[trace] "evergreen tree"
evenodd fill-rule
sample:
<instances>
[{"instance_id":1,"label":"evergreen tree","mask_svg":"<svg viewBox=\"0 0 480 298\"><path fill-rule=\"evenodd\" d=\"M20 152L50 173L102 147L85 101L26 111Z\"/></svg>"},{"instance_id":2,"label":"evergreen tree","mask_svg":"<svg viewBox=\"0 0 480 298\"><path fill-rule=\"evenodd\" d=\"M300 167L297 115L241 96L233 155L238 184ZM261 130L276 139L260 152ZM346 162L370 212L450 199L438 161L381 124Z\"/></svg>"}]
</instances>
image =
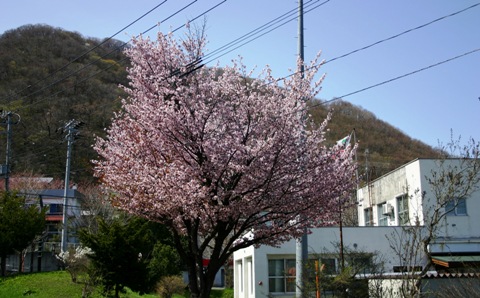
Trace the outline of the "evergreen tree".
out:
<instances>
[{"instance_id":1,"label":"evergreen tree","mask_svg":"<svg viewBox=\"0 0 480 298\"><path fill-rule=\"evenodd\" d=\"M31 244L35 237L45 230L45 210L39 210L38 205L31 205L29 206L25 204L25 199L14 194L4 192L0 200L0 246L1 268L1 275L5 277L6 269L6 256L21 251Z\"/></svg>"},{"instance_id":2,"label":"evergreen tree","mask_svg":"<svg viewBox=\"0 0 480 298\"><path fill-rule=\"evenodd\" d=\"M157 240L154 236L151 229L152 223L137 217L128 217L123 215L110 220L108 223L102 218L98 218L98 229L95 233L87 230L80 231L80 238L84 246L88 247L93 251L90 255L95 272L100 277L100 281L103 285L105 294L109 294L113 292L115 297L119 297L120 293L124 292L124 288L128 287L132 290L137 292L144 293L152 289L154 285L159 279L158 270L154 272L151 267L151 263L160 264L158 256L155 257L154 250L156 246Z\"/></svg>"}]
</instances>

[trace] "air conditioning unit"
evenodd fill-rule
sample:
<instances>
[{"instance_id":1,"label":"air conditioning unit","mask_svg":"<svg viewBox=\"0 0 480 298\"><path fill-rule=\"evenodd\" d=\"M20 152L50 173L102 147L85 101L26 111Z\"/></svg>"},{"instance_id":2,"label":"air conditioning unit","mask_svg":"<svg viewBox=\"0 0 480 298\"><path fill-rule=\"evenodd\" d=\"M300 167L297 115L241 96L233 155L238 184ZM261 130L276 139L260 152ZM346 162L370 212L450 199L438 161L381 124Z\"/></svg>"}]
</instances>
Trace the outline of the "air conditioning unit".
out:
<instances>
[{"instance_id":1,"label":"air conditioning unit","mask_svg":"<svg viewBox=\"0 0 480 298\"><path fill-rule=\"evenodd\" d=\"M383 204L382 207L382 214L385 215L389 215L393 213L393 206L390 204Z\"/></svg>"}]
</instances>

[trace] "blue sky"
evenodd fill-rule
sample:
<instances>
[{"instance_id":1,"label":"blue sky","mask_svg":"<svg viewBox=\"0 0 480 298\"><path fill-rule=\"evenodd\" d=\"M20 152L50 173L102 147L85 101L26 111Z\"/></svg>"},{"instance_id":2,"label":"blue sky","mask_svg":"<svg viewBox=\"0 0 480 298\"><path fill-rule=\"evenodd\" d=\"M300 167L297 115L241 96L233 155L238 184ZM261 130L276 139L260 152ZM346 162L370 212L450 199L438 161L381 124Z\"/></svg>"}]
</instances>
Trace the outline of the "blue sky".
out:
<instances>
[{"instance_id":1,"label":"blue sky","mask_svg":"<svg viewBox=\"0 0 480 298\"><path fill-rule=\"evenodd\" d=\"M347 101L364 108L412 137L433 146L448 142L452 131L455 137L480 139L480 50L468 55L406 77L344 98ZM319 71L327 74L319 98L330 100L415 71L480 48L480 4L465 11L326 64ZM305 10L305 59L310 60L321 50L323 59L329 60L467 8L480 2L465 0L346 0L312 1L304 0ZM108 0L93 1L89 0L3 1L0 16L0 33L27 24L45 24L80 33L85 36L103 38L111 36L162 2L150 0L127 1L123 2ZM208 48L212 52L299 6L295 0L227 0L200 0L149 32L153 35L159 30L165 32L172 28L176 28L218 3L222 3L206 15L207 24ZM297 21L293 20L276 29L218 58L220 65L228 64L232 58L242 56L248 68L270 66L275 76L282 77L289 74L289 69L294 68L297 54ZM192 1L184 0L169 0L140 20L114 37L125 41L155 25ZM182 36L182 29L175 33Z\"/></svg>"}]
</instances>

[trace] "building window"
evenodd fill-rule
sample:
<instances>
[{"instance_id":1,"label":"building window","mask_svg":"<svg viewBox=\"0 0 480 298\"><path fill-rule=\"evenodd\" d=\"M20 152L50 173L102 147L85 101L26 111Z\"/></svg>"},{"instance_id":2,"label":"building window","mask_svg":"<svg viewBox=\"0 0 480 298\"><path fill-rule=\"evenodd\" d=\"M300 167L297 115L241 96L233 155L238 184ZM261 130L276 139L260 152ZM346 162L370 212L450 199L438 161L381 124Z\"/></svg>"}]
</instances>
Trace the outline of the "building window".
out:
<instances>
[{"instance_id":1,"label":"building window","mask_svg":"<svg viewBox=\"0 0 480 298\"><path fill-rule=\"evenodd\" d=\"M322 273L329 275L337 274L338 273L337 268L336 259L334 258L321 258L320 260L321 268L320 268Z\"/></svg>"},{"instance_id":2,"label":"building window","mask_svg":"<svg viewBox=\"0 0 480 298\"><path fill-rule=\"evenodd\" d=\"M50 204L49 207L48 214L63 214L63 204Z\"/></svg>"},{"instance_id":3,"label":"building window","mask_svg":"<svg viewBox=\"0 0 480 298\"><path fill-rule=\"evenodd\" d=\"M384 214L384 210L386 206L386 203L385 203L378 205L378 210L377 208L378 214L378 226L388 226L388 214Z\"/></svg>"},{"instance_id":4,"label":"building window","mask_svg":"<svg viewBox=\"0 0 480 298\"><path fill-rule=\"evenodd\" d=\"M397 203L398 215L399 225L402 226L408 225L410 224L409 217L409 212L408 197L407 195L404 195L397 197Z\"/></svg>"},{"instance_id":5,"label":"building window","mask_svg":"<svg viewBox=\"0 0 480 298\"><path fill-rule=\"evenodd\" d=\"M279 293L296 292L296 259L273 259L268 261L269 287L269 293Z\"/></svg>"},{"instance_id":6,"label":"building window","mask_svg":"<svg viewBox=\"0 0 480 298\"><path fill-rule=\"evenodd\" d=\"M370 207L365 209L364 210L364 218L365 226L373 226L373 219L372 208Z\"/></svg>"},{"instance_id":7,"label":"building window","mask_svg":"<svg viewBox=\"0 0 480 298\"><path fill-rule=\"evenodd\" d=\"M244 287L243 278L243 273L244 275L242 263L241 261L237 261L236 267L237 273L237 277L236 282L238 282L239 290L242 295L243 295L243 285Z\"/></svg>"},{"instance_id":8,"label":"building window","mask_svg":"<svg viewBox=\"0 0 480 298\"><path fill-rule=\"evenodd\" d=\"M417 272L422 271L423 267L421 266L393 266L393 271L396 272Z\"/></svg>"},{"instance_id":9,"label":"building window","mask_svg":"<svg viewBox=\"0 0 480 298\"><path fill-rule=\"evenodd\" d=\"M374 273L373 255L368 253L355 253L355 252L346 256L346 260L349 267L350 266L354 272L363 273L361 274Z\"/></svg>"},{"instance_id":10,"label":"building window","mask_svg":"<svg viewBox=\"0 0 480 298\"><path fill-rule=\"evenodd\" d=\"M448 216L463 216L467 215L467 211L466 200L465 198L456 198L447 202L446 207L445 205L445 210Z\"/></svg>"}]
</instances>

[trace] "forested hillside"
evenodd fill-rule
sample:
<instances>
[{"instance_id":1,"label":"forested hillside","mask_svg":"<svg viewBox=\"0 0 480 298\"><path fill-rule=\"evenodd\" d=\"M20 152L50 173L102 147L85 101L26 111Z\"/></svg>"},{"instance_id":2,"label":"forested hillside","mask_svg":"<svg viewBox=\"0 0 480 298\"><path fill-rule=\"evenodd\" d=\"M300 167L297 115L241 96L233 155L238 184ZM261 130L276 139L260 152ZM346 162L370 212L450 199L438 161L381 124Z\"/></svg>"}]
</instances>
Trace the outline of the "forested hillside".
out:
<instances>
[{"instance_id":1,"label":"forested hillside","mask_svg":"<svg viewBox=\"0 0 480 298\"><path fill-rule=\"evenodd\" d=\"M42 175L60 178L64 177L67 147L65 133L62 129L68 121L74 119L86 123L79 130L80 134L74 144L72 158L72 181L78 182L92 180L90 160L96 158L91 146L96 135L102 135L104 128L108 126L114 111L118 110L123 93L118 84L128 84L125 68L129 64L122 52L125 45L121 41L87 38L78 33L70 32L44 25L29 25L5 32L0 38L0 108L4 111L14 112L14 121L20 116L20 121L12 126L12 152L11 157L12 171L18 173L26 171ZM333 117L329 126L328 141L332 144L355 130L357 139L360 143L358 158L362 173L368 158L369 177L373 178L383 174L408 161L418 157L433 157L437 154L434 149L416 140L412 139L390 125L376 118L372 113L343 101L339 101L326 105L314 103L311 113L318 122L324 119L328 110L333 109ZM6 134L1 134L0 139L0 158L4 159L6 148ZM367 148L369 152L367 159L364 152ZM0 128L5 131L5 124Z\"/></svg>"},{"instance_id":2,"label":"forested hillside","mask_svg":"<svg viewBox=\"0 0 480 298\"><path fill-rule=\"evenodd\" d=\"M367 179L372 180L416 158L431 158L438 157L439 151L418 140L413 139L402 132L398 129L379 119L372 113L360 107L356 106L344 101L339 100L325 105L321 104L321 100L312 104L311 113L317 121L324 119L329 111L332 111L332 119L329 124L329 131L327 134L327 140L332 143L341 139L355 130L355 138L359 145L357 152L357 159L359 163L359 172L362 176L363 180Z\"/></svg>"},{"instance_id":3,"label":"forested hillside","mask_svg":"<svg viewBox=\"0 0 480 298\"><path fill-rule=\"evenodd\" d=\"M72 162L72 181L91 178L90 161L95 156L91 146L95 135L102 134L103 130L109 123L113 109L118 109L122 92L118 85L127 83L125 67L128 63L122 51L124 43L113 40L104 41L92 38L85 38L78 33L70 32L44 25L30 25L6 32L0 36L0 106L2 110L14 112L20 116L20 122L12 126L12 149L11 160L13 172L29 171L47 176L64 177L67 149L67 144L65 140L65 133L62 129L67 121L74 119L85 123L73 147ZM0 146L0 156L5 156L5 146ZM5 144L5 134L0 141Z\"/></svg>"}]
</instances>

